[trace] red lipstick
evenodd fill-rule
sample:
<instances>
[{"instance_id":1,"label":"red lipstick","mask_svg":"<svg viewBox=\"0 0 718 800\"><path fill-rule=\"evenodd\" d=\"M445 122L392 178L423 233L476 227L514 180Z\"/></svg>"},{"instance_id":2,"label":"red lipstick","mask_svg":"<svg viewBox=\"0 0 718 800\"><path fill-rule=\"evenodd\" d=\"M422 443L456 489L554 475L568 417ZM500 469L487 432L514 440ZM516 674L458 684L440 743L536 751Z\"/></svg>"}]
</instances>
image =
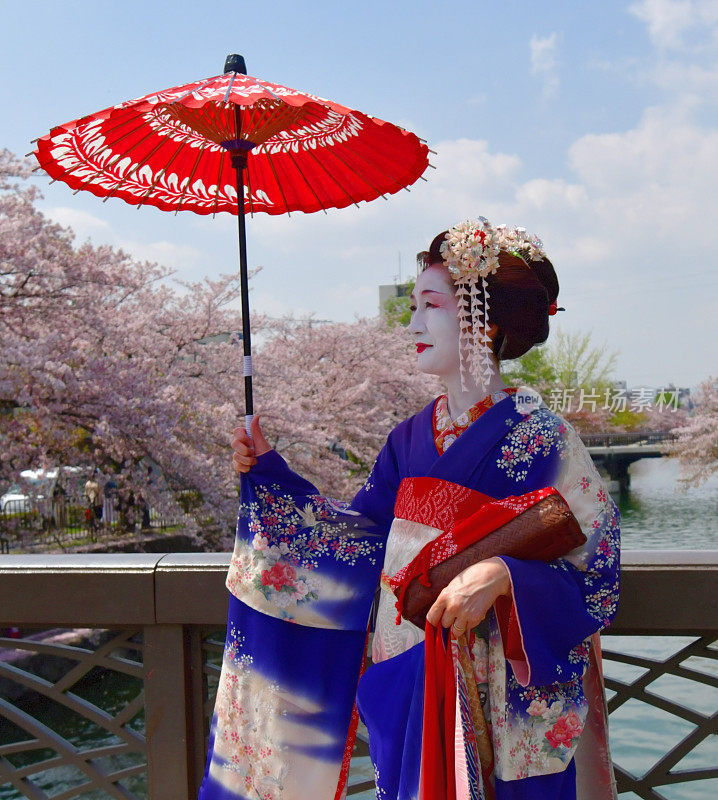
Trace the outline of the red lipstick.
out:
<instances>
[{"instance_id":1,"label":"red lipstick","mask_svg":"<svg viewBox=\"0 0 718 800\"><path fill-rule=\"evenodd\" d=\"M424 343L417 343L416 345L417 353L421 353L422 352L429 347L431 347L432 346Z\"/></svg>"}]
</instances>

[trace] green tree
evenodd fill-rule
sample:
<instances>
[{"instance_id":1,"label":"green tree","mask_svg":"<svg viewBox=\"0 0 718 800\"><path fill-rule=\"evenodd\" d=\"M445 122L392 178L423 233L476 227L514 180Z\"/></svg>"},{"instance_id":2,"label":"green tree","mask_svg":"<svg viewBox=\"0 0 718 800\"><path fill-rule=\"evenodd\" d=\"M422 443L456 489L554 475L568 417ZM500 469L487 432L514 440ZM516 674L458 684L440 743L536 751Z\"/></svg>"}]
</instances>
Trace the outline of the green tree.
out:
<instances>
[{"instance_id":1,"label":"green tree","mask_svg":"<svg viewBox=\"0 0 718 800\"><path fill-rule=\"evenodd\" d=\"M504 380L511 385L518 385L523 384L533 387L541 393L548 390L557 384L556 372L552 363L549 351L544 344L533 348L523 356L513 361L505 362L506 366L502 371Z\"/></svg>"},{"instance_id":2,"label":"green tree","mask_svg":"<svg viewBox=\"0 0 718 800\"><path fill-rule=\"evenodd\" d=\"M410 296L415 284L415 279L411 278L401 285L402 293L398 296L389 298L384 304L384 311L383 316L386 322L389 327L394 327L398 325L406 326L409 324L411 316L410 305Z\"/></svg>"},{"instance_id":3,"label":"green tree","mask_svg":"<svg viewBox=\"0 0 718 800\"><path fill-rule=\"evenodd\" d=\"M523 356L509 363L503 372L506 379L512 382L525 383L534 387L541 392L555 388L562 389L583 389L601 392L610 387L618 355L618 351L609 351L605 345L592 345L592 332L564 332L558 328L548 342L532 349Z\"/></svg>"}]
</instances>

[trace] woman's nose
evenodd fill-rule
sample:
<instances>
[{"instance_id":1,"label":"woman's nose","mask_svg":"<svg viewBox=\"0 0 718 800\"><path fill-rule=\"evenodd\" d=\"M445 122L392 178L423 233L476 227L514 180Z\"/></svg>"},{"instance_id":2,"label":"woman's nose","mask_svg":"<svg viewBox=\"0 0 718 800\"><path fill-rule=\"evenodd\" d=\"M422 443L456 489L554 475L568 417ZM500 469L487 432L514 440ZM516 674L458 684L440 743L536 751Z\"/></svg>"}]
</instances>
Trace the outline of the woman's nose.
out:
<instances>
[{"instance_id":1,"label":"woman's nose","mask_svg":"<svg viewBox=\"0 0 718 800\"><path fill-rule=\"evenodd\" d=\"M425 332L425 325L420 311L416 310L411 315L409 324L408 329L411 334L420 334Z\"/></svg>"}]
</instances>

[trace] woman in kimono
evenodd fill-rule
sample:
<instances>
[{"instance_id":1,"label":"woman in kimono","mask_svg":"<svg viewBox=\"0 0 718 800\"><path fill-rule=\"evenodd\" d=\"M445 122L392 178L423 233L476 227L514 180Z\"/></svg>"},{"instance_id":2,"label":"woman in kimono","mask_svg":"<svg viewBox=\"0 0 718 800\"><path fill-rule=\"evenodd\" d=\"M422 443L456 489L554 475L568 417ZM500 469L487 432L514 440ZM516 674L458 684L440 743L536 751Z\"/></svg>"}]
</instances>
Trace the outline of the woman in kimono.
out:
<instances>
[{"instance_id":1,"label":"woman in kimono","mask_svg":"<svg viewBox=\"0 0 718 800\"><path fill-rule=\"evenodd\" d=\"M548 337L548 317L557 311L558 281L539 241L519 229L494 228L483 218L453 227L433 240L412 295L410 332L416 344L418 370L442 377L448 391L391 432L364 486L349 505L335 503L295 473L267 443L255 418L251 439L238 428L233 442L235 469L242 474L242 497L235 549L227 581L230 594L228 633L201 800L341 798L345 783L358 709L368 729L379 799L496 798L500 800L607 800L616 796L608 747L598 632L611 621L618 599L619 514L575 430L528 388L506 387L499 374L499 361L518 357ZM564 557L546 563L499 556L472 564L447 584L428 613L426 631L396 616L394 582L427 544L469 515L487 498L507 507L548 487L561 493L587 540ZM381 588L370 666L360 678L368 614L377 581ZM435 660L450 664L445 682Z\"/></svg>"}]
</instances>

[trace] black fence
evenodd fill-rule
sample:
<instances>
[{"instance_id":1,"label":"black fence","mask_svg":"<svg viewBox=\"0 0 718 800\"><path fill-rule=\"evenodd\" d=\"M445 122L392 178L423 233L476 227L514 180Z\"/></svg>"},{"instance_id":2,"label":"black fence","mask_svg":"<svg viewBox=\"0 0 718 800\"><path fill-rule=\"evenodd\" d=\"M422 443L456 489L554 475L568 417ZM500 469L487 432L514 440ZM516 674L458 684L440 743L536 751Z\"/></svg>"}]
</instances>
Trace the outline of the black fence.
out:
<instances>
[{"instance_id":1,"label":"black fence","mask_svg":"<svg viewBox=\"0 0 718 800\"><path fill-rule=\"evenodd\" d=\"M25 499L6 499L0 509L0 553L9 553L11 549L24 549L69 544L79 544L85 541L92 543L105 538L156 530L165 530L180 527L183 523L182 519L165 517L155 510L144 505L137 505L120 509L107 498L101 506L90 506L64 501L47 503Z\"/></svg>"}]
</instances>

